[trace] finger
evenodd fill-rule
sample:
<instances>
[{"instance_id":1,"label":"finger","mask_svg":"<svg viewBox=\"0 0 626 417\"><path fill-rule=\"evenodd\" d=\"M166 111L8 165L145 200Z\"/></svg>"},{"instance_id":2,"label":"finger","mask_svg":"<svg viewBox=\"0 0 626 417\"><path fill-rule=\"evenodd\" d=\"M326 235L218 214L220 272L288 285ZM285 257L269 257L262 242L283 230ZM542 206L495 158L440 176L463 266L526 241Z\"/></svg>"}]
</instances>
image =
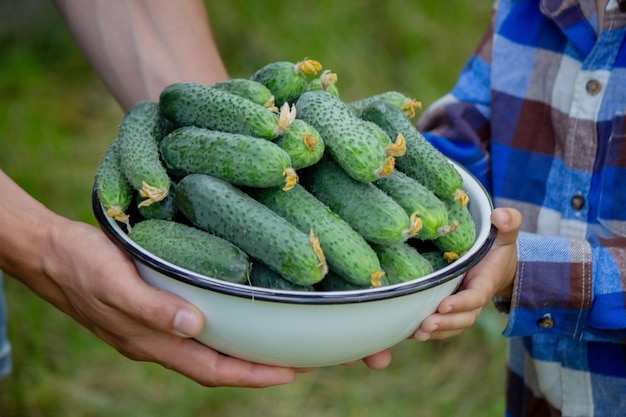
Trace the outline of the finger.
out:
<instances>
[{"instance_id":1,"label":"finger","mask_svg":"<svg viewBox=\"0 0 626 417\"><path fill-rule=\"evenodd\" d=\"M154 332L149 336L138 339L129 340L128 345L121 347L122 353L134 360L156 362L193 380L204 386L212 387L221 386L244 387L264 387L290 383L295 379L296 371L290 368L258 364L223 355L194 340Z\"/></svg>"},{"instance_id":2,"label":"finger","mask_svg":"<svg viewBox=\"0 0 626 417\"><path fill-rule=\"evenodd\" d=\"M522 222L522 218L521 214L518 210L510 208L495 208L491 215L491 222L498 230L498 234L496 240L497 244L505 245L514 243L517 237L518 231Z\"/></svg>"},{"instance_id":3,"label":"finger","mask_svg":"<svg viewBox=\"0 0 626 417\"><path fill-rule=\"evenodd\" d=\"M392 358L392 352L388 349L386 349L373 355L367 357L362 360L370 369L379 370L384 369L390 365Z\"/></svg>"},{"instance_id":4,"label":"finger","mask_svg":"<svg viewBox=\"0 0 626 417\"><path fill-rule=\"evenodd\" d=\"M475 322L482 309L481 307L477 309L456 314L448 314L444 315L440 314L435 314L428 317L421 323L420 330L430 333L441 330L453 330L465 328L472 326Z\"/></svg>"},{"instance_id":5,"label":"finger","mask_svg":"<svg viewBox=\"0 0 626 417\"><path fill-rule=\"evenodd\" d=\"M122 274L117 275L118 279L109 281L102 292L103 302L113 309L124 313L134 321L153 330L183 337L193 337L200 333L204 325L204 317L200 310L190 303L178 296L168 292L157 289L147 284L140 278L135 269L131 267Z\"/></svg>"}]
</instances>

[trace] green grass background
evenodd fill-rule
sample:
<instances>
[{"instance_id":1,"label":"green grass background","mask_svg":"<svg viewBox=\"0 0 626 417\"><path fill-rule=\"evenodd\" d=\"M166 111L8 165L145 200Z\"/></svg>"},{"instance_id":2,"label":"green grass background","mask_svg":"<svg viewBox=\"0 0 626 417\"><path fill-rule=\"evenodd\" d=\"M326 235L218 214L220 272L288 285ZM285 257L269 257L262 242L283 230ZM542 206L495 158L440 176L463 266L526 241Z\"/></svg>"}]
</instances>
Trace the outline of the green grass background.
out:
<instances>
[{"instance_id":1,"label":"green grass background","mask_svg":"<svg viewBox=\"0 0 626 417\"><path fill-rule=\"evenodd\" d=\"M387 370L371 371L361 363L354 366L324 368L300 375L294 384L264 389L205 388L155 364L130 361L39 298L8 276L5 281L10 320L9 331L14 351L14 372L4 383L1 416L137 416L276 416L346 417L393 416L482 416L503 416L504 359L503 320L490 306L472 329L451 340L420 343L406 341L393 348L394 362ZM207 3L218 44L231 76L247 76L267 62L313 58L339 75L338 85L346 101L389 90L399 90L427 105L449 90L488 21L491 5L490 0L410 1L316 1L262 2L251 0L233 0ZM4 2L0 7L0 168L49 208L68 217L95 224L90 207L90 193L94 172L107 145L114 137L123 114L81 56L49 1L30 0L22 2Z\"/></svg>"}]
</instances>

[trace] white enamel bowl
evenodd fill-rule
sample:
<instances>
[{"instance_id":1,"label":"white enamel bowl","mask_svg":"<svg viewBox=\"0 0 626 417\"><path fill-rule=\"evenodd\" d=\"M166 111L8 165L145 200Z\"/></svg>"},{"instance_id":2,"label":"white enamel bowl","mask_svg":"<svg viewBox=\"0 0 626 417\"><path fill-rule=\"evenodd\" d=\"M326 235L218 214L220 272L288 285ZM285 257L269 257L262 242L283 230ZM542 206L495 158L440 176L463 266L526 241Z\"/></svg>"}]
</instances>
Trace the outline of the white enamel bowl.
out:
<instances>
[{"instance_id":1,"label":"white enamel bowl","mask_svg":"<svg viewBox=\"0 0 626 417\"><path fill-rule=\"evenodd\" d=\"M298 367L315 367L335 365L362 358L397 344L411 335L425 318L434 311L442 299L455 291L466 271L484 257L495 239L495 232L490 222L493 203L486 191L474 177L465 170L455 165L463 177L464 187L470 198L470 211L477 228L477 240L473 247L456 262L427 276L405 283L368 290L321 292L299 292L261 288L227 282L201 275L174 265L149 253L130 240L117 222L105 216L94 191L93 204L95 216L105 234L124 251L131 256L141 277L151 286L177 294L197 306L204 314L206 324L197 340L224 354L259 363Z\"/></svg>"}]
</instances>

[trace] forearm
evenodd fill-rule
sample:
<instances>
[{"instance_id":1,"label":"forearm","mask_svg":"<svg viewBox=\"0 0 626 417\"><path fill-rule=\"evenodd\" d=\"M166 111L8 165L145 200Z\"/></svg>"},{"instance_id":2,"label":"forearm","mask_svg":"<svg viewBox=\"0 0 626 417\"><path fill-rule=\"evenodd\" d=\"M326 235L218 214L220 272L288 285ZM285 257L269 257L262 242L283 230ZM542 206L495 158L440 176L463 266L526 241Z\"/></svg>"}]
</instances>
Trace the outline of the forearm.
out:
<instances>
[{"instance_id":1,"label":"forearm","mask_svg":"<svg viewBox=\"0 0 626 417\"><path fill-rule=\"evenodd\" d=\"M124 110L141 100L157 100L160 92L167 85L181 80L211 84L228 77L212 36L203 0L136 0L132 1L118 0L54 0L56 7L72 33L81 51Z\"/></svg>"},{"instance_id":2,"label":"forearm","mask_svg":"<svg viewBox=\"0 0 626 417\"><path fill-rule=\"evenodd\" d=\"M38 276L44 273L45 267L45 254L42 248L47 246L50 239L50 227L64 220L49 210L30 196L8 177L1 169L0 171L0 222L0 268L12 276L18 278L29 276Z\"/></svg>"}]
</instances>

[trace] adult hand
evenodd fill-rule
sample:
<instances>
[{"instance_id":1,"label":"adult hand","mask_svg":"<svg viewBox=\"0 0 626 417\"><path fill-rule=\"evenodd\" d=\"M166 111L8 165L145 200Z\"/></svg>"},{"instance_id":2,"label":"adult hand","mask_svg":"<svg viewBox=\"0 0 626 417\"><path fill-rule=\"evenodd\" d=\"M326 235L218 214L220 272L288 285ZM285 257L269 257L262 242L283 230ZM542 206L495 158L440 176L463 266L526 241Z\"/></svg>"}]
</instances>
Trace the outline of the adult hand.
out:
<instances>
[{"instance_id":1,"label":"adult hand","mask_svg":"<svg viewBox=\"0 0 626 417\"><path fill-rule=\"evenodd\" d=\"M439 305L436 312L425 319L415 333L414 338L419 341L449 338L457 335L474 324L479 314L495 295L511 298L513 285L517 264L517 248L516 241L522 221L521 214L516 209L499 208L494 210L491 216L492 223L498 230L496 239L492 248L483 260L474 267L468 271L457 292L445 298Z\"/></svg>"},{"instance_id":2,"label":"adult hand","mask_svg":"<svg viewBox=\"0 0 626 417\"><path fill-rule=\"evenodd\" d=\"M138 275L132 262L96 228L85 224L61 219L51 238L51 247L55 252L50 263L50 275L54 280L42 281L45 285L31 287L34 291L76 320L125 356L133 360L155 362L186 376L205 386L261 387L292 382L295 377L295 370L251 363L219 354L191 338L200 333L204 323L203 315L198 309L181 298L170 293L158 290L146 284Z\"/></svg>"}]
</instances>

